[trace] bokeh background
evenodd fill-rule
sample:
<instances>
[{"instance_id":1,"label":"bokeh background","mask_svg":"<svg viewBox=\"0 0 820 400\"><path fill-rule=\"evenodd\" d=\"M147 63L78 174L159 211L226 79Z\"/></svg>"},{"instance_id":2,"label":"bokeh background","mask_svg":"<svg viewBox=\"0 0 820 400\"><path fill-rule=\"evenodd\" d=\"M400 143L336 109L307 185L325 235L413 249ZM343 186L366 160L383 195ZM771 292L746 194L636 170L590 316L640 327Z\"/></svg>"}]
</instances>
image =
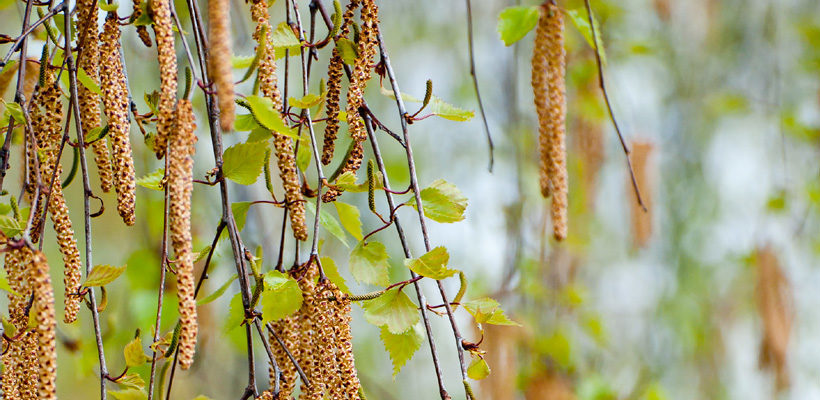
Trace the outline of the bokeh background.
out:
<instances>
[{"instance_id":1,"label":"bokeh background","mask_svg":"<svg viewBox=\"0 0 820 400\"><path fill-rule=\"evenodd\" d=\"M630 147L648 212L638 209L627 177L626 159L607 114L597 82L594 53L567 17L566 27L570 193L570 238L559 244L551 240L547 201L539 196L537 173L537 125L530 85L531 34L507 48L496 33L497 16L505 7L535 2L473 0L475 62L488 120L496 145L495 169L490 173L481 117L463 123L432 117L409 126L422 187L441 177L457 185L469 199L466 220L455 224L429 224L432 243L449 248L452 266L465 270L470 281L467 298L494 297L521 327L485 326L483 348L493 373L474 387L484 399L820 399L820 270L820 189L818 153L820 142L820 6L816 1L658 0L591 1L601 27L607 59L605 74L614 112ZM463 108L478 110L469 70L465 3L461 1L379 1L382 31L402 90L421 98L427 78L434 80L434 94ZM144 344L149 342L156 310L162 218L162 193L139 187L138 225L126 229L113 212L114 196L103 196L109 212L94 221L95 263L128 264L126 275L109 287L103 327L109 369L115 374L124 368L122 349L140 328ZM201 308L200 346L193 369L176 374L172 399L191 399L201 394L214 399L238 399L245 385L243 330L224 331L229 299L239 289L232 286L222 298ZM360 307L354 307L354 339L359 375L367 392L375 399L434 399L438 392L426 342L395 379L376 328L364 322ZM97 360L88 312L74 326L60 325L59 386L62 399L87 399L97 395ZM123 44L133 97L142 113L148 110L142 94L159 88L155 48L144 48L131 26L123 28ZM241 235L249 248L263 247L266 269L276 262L282 210L254 205ZM194 196L195 251L211 243L221 210L217 188L197 185ZM464 398L448 321L432 318L448 389L455 398ZM233 1L234 56L252 56L251 23L244 1ZM195 175L201 177L214 166L201 94L196 95L199 135ZM380 93L377 77L368 87L367 100L383 123L398 132L399 119L392 99ZM380 134L393 186L400 189L409 182L402 147ZM212 293L234 273L228 240L221 240L204 294ZM349 248L325 232L322 253L335 258L354 293L373 289L357 285L346 271ZM393 281L407 279L398 241L392 228L375 236L390 249ZM138 176L162 166L141 143L139 130L132 126ZM6 0L0 16L9 35L18 32L24 3ZM411 208L400 211L414 252L422 252L421 234ZM249 187L231 186L232 201L267 199L263 183ZM167 285L162 331L172 330L176 320L174 284ZM67 189L75 227L81 227L81 185L76 182ZM471 316L461 309L457 315L468 341L481 337ZM256 347L260 383L267 381L265 358L258 341ZM342 199L366 210L366 194L346 194ZM299 88L298 58L290 58L291 88ZM272 7L274 25L284 20L284 1ZM246 140L247 133L231 133L223 138L228 145ZM583 11L583 1L559 1L563 9ZM329 51L325 49L313 71L323 75ZM374 216L363 217L366 232L382 225ZM422 285L432 304L439 298L430 281ZM30 43L30 57L39 57L42 40ZM293 242L287 241L285 263L293 263ZM188 19L184 1L176 4L183 21ZM451 294L459 287L456 279L444 283ZM118 14L128 15L131 5L122 3ZM178 41L180 66L188 65ZM309 2L299 1L305 21ZM147 377L147 366L132 370ZM49 259L60 259L52 248Z\"/></svg>"}]
</instances>

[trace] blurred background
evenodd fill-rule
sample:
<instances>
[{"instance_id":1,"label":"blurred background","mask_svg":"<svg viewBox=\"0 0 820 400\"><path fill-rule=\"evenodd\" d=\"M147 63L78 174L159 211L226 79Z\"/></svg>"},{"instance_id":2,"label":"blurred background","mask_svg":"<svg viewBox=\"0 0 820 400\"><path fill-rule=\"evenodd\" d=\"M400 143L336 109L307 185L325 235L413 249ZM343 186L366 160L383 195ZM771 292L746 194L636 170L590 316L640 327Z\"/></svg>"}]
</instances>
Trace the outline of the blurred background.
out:
<instances>
[{"instance_id":1,"label":"blurred background","mask_svg":"<svg viewBox=\"0 0 820 400\"><path fill-rule=\"evenodd\" d=\"M432 244L448 246L451 266L465 270L469 283L466 299L492 296L521 327L485 326L483 346L492 375L472 385L483 399L820 399L820 292L813 288L820 286L820 179L820 3L810 0L696 0L683 2L664 0L593 1L608 61L605 71L613 111L633 152L632 161L649 211L643 213L636 205L623 152L610 121L597 82L594 52L566 18L570 224L568 240L560 244L551 239L548 201L540 196L538 185L537 124L529 81L533 33L508 48L499 38L495 23L504 7L537 3L483 0L473 2L475 62L487 116L496 145L494 171L488 172L487 146L480 115L465 123L432 117L409 126L422 187L441 177L457 185L469 199L466 220L453 224L429 223ZM427 78L434 80L434 94L460 107L478 110L469 70L465 3L461 1L379 1L382 32L402 91L422 98ZM103 325L109 369L116 374L125 366L122 350L140 328L144 343L149 343L156 311L163 193L139 187L138 225L126 229L113 212L114 196L103 196L109 212L94 221L95 263L128 264L127 275L110 286ZM192 370L176 373L172 399L191 399L201 394L214 399L237 399L245 386L244 331L223 329L234 286L216 301L200 308L200 347ZM354 342L360 379L373 399L434 399L439 395L426 342L394 380L377 328L364 322L360 306L354 306ZM89 313L83 313L78 323L60 328L59 393L63 399L86 399L97 390L97 362ZM130 86L140 112L149 111L142 94L159 88L155 48L143 47L131 25L122 31ZM248 248L263 247L265 269L276 263L282 210L257 205L250 210L242 236ZM198 184L194 193L195 251L211 243L220 215L218 189ZM464 398L449 322L434 316L432 321L449 391L456 398ZM234 56L252 56L251 23L245 2L233 2ZM201 93L195 95L199 127L195 176L201 177L214 166ZM399 132L399 118L392 99L380 93L377 76L368 87L367 100L382 123ZM203 295L212 293L234 273L228 240L221 240ZM408 176L402 147L379 133L394 188L406 187ZM335 259L354 294L373 290L356 284L345 268L350 248L325 232L322 253ZM393 229L376 234L391 253L392 281L408 279ZM142 143L135 124L132 128L138 177L162 167ZM18 32L24 3L7 0L1 17L10 35ZM263 183L248 187L231 184L232 201L268 199ZM412 208L400 211L415 254L424 247ZM81 238L81 184L66 189L77 236ZM172 330L176 320L175 288L168 284L161 331ZM468 341L480 340L473 318L461 308L457 317ZM330 54L322 50L311 84L315 94ZM290 58L290 84L301 97L298 58ZM267 381L265 356L256 342L259 382ZM341 199L366 210L366 196L350 192ZM284 1L272 5L273 25L284 20ZM373 215L362 216L365 233L382 225ZM422 285L432 305L440 299L430 281ZM582 1L568 0L559 6L584 14ZM245 141L248 133L225 134L226 145ZM39 57L42 40L30 42L30 57ZM182 21L189 21L184 2L176 2ZM458 288L457 279L444 281L451 296ZM130 4L120 4L119 16L130 14ZM188 65L178 39L180 67ZM285 266L293 262L293 251L284 253ZM309 2L299 1L305 21ZM148 378L147 366L132 370Z\"/></svg>"}]
</instances>

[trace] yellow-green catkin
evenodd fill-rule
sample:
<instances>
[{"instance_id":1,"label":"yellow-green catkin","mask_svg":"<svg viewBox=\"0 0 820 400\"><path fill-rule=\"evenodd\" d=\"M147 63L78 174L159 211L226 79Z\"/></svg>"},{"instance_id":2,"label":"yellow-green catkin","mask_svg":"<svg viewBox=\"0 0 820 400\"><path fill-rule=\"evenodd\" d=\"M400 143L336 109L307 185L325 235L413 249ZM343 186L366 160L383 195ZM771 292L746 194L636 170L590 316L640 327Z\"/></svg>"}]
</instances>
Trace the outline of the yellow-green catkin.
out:
<instances>
[{"instance_id":1,"label":"yellow-green catkin","mask_svg":"<svg viewBox=\"0 0 820 400\"><path fill-rule=\"evenodd\" d=\"M558 6L548 2L542 8L542 19L546 18L547 42L547 67L548 71L547 82L549 97L548 119L549 139L548 151L549 155L548 171L551 189L551 214L553 226L553 234L556 240L564 240L567 234L568 178L566 163L565 132L566 107L565 90L565 75L566 57L563 34L564 28L563 16Z\"/></svg>"},{"instance_id":2,"label":"yellow-green catkin","mask_svg":"<svg viewBox=\"0 0 820 400\"><path fill-rule=\"evenodd\" d=\"M344 64L338 49L334 48L329 62L328 71L326 106L326 127L324 133L324 137L321 160L324 165L328 165L332 160L335 147L335 143L340 125L339 117L340 111L340 100L342 84L343 70ZM354 0L349 3L341 19L342 23L338 33L339 38L346 38L349 34L352 21L356 9L359 5L359 0Z\"/></svg>"},{"instance_id":3,"label":"yellow-green catkin","mask_svg":"<svg viewBox=\"0 0 820 400\"><path fill-rule=\"evenodd\" d=\"M195 297L194 258L192 247L191 224L191 199L193 187L193 162L194 146L196 142L194 117L192 106L189 100L183 98L178 104L174 131L169 138L168 155L168 168L169 218L172 244L176 258L176 272L181 327L179 341L179 362L182 369L188 369L193 362L198 328Z\"/></svg>"},{"instance_id":4,"label":"yellow-green catkin","mask_svg":"<svg viewBox=\"0 0 820 400\"><path fill-rule=\"evenodd\" d=\"M274 146L281 178L285 193L285 198L291 222L291 226L294 236L298 240L307 240L308 234L305 219L305 206L298 175L294 148L291 138L277 132L272 132L274 137ZM275 56L271 35L272 30L269 21L270 17L266 0L253 0L251 6L251 15L256 24L256 28L253 36L257 43L257 52L260 56L258 69L259 87L263 95L272 100L276 109L282 109L282 99L277 82Z\"/></svg>"},{"instance_id":5,"label":"yellow-green catkin","mask_svg":"<svg viewBox=\"0 0 820 400\"><path fill-rule=\"evenodd\" d=\"M215 85L219 110L219 118L222 131L229 131L233 130L235 115L234 86L231 61L230 6L229 0L210 0L208 4L209 26L209 40L210 50L208 58L210 78Z\"/></svg>"},{"instance_id":6,"label":"yellow-green catkin","mask_svg":"<svg viewBox=\"0 0 820 400\"><path fill-rule=\"evenodd\" d=\"M129 136L130 132L128 90L127 83L120 54L120 30L115 13L109 13L103 28L101 52L101 86L109 130L108 134L111 140L115 189L117 194L117 211L127 225L133 225L135 221L136 183L134 164Z\"/></svg>"},{"instance_id":7,"label":"yellow-green catkin","mask_svg":"<svg viewBox=\"0 0 820 400\"><path fill-rule=\"evenodd\" d=\"M356 172L360 168L364 153L363 144L367 137L364 121L359 112L364 103L364 91L371 76L372 62L377 52L378 16L378 7L373 0L361 0L361 26L357 48L357 53L348 91L346 109L349 132L354 143L340 172ZM331 187L323 196L323 201L328 202L334 201L342 193L339 188Z\"/></svg>"},{"instance_id":8,"label":"yellow-green catkin","mask_svg":"<svg viewBox=\"0 0 820 400\"><path fill-rule=\"evenodd\" d=\"M158 59L160 71L160 96L158 106L158 112L157 133L154 139L154 149L158 159L165 155L168 137L173 126L174 114L177 92L177 63L171 13L170 0L148 0L153 11L152 16L158 55Z\"/></svg>"}]
</instances>

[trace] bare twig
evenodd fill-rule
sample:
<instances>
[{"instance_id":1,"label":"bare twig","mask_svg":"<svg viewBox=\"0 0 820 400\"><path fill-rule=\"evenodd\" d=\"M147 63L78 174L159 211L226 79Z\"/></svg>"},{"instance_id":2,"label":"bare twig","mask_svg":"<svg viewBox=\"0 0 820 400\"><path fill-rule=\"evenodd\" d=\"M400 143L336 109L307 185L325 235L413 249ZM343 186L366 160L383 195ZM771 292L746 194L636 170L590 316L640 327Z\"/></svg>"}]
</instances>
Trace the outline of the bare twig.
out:
<instances>
[{"instance_id":1,"label":"bare twig","mask_svg":"<svg viewBox=\"0 0 820 400\"><path fill-rule=\"evenodd\" d=\"M470 72L475 92L487 138L489 150L489 161L488 170L492 173L494 162L494 146L480 92L475 63L472 16L471 0L466 0L467 19L468 39L468 43L470 63Z\"/></svg>"}]
</instances>

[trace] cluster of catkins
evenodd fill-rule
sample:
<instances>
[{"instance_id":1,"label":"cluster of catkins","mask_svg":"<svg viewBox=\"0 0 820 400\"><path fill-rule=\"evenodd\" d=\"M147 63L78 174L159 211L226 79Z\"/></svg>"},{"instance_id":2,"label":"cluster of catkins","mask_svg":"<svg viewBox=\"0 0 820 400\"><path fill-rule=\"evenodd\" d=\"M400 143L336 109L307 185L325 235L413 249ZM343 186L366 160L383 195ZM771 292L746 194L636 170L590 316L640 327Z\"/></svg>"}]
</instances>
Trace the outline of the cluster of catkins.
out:
<instances>
[{"instance_id":1,"label":"cluster of catkins","mask_svg":"<svg viewBox=\"0 0 820 400\"><path fill-rule=\"evenodd\" d=\"M541 192L544 197L552 197L551 206L551 215L553 226L553 233L556 240L564 240L567 235L568 178L566 164L565 133L566 106L565 91L565 71L566 65L563 34L564 30L563 17L559 8L551 0L547 0L540 8L540 15L536 28L534 49L532 59L532 84L539 125L540 182Z\"/></svg>"},{"instance_id":2,"label":"cluster of catkins","mask_svg":"<svg viewBox=\"0 0 820 400\"><path fill-rule=\"evenodd\" d=\"M346 295L327 279L318 279L318 267L313 263L307 263L291 270L291 274L298 282L303 294L303 302L301 308L294 314L271 324L273 330L292 354L309 381L309 387L304 381L300 387L300 400L342 399L359 399L360 384L354 362L351 328L351 303ZM282 369L279 399L291 399L296 386L297 370L282 347L272 335L270 340L277 363ZM271 370L271 380L276 379Z\"/></svg>"}]
</instances>

